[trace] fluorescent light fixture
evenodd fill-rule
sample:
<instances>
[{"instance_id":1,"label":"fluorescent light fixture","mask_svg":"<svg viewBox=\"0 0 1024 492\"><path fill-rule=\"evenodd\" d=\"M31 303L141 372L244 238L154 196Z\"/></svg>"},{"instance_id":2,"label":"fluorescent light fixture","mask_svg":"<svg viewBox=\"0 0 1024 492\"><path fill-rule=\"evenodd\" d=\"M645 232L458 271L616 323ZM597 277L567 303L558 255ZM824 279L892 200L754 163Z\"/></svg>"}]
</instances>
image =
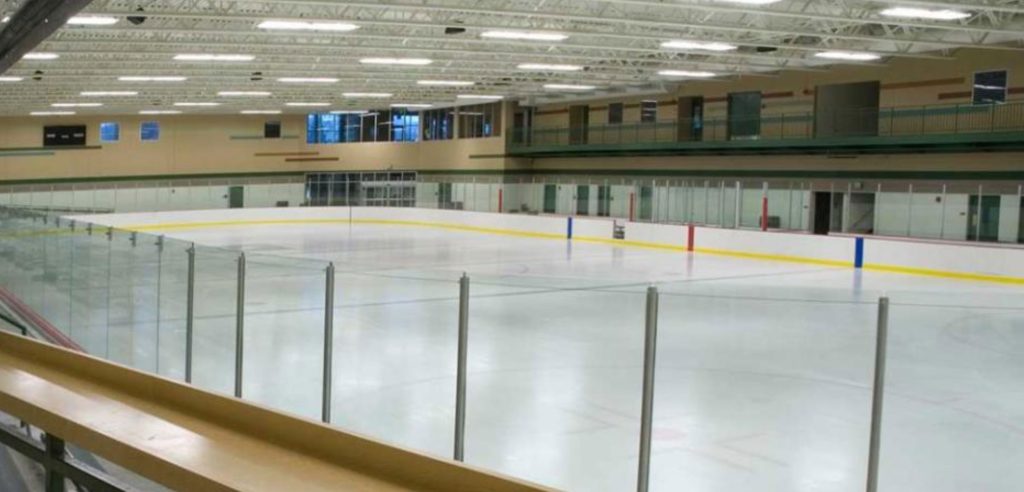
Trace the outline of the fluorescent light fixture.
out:
<instances>
[{"instance_id":1,"label":"fluorescent light fixture","mask_svg":"<svg viewBox=\"0 0 1024 492\"><path fill-rule=\"evenodd\" d=\"M213 107L220 106L222 103L214 102L176 102L173 106L180 107Z\"/></svg>"},{"instance_id":2,"label":"fluorescent light fixture","mask_svg":"<svg viewBox=\"0 0 1024 492\"><path fill-rule=\"evenodd\" d=\"M544 72L578 72L583 70L583 66L575 65L545 64L519 64L518 69L521 70L534 70Z\"/></svg>"},{"instance_id":3,"label":"fluorescent light fixture","mask_svg":"<svg viewBox=\"0 0 1024 492\"><path fill-rule=\"evenodd\" d=\"M424 86L439 86L462 87L473 86L476 82L466 81L436 80L421 80L417 82L417 85Z\"/></svg>"},{"instance_id":4,"label":"fluorescent light fixture","mask_svg":"<svg viewBox=\"0 0 1024 492\"><path fill-rule=\"evenodd\" d=\"M1 19L0 22L1 23L6 23L10 21L11 17L10 15L3 17L2 21Z\"/></svg>"},{"instance_id":5,"label":"fluorescent light fixture","mask_svg":"<svg viewBox=\"0 0 1024 492\"><path fill-rule=\"evenodd\" d=\"M54 53L38 52L31 52L24 55L22 59L27 60L54 60L59 58L59 55Z\"/></svg>"},{"instance_id":6,"label":"fluorescent light fixture","mask_svg":"<svg viewBox=\"0 0 1024 492\"><path fill-rule=\"evenodd\" d=\"M545 89L554 90L577 91L588 91L596 89L596 86L590 85L564 84L556 83L551 84L546 84L543 86Z\"/></svg>"},{"instance_id":7,"label":"fluorescent light fixture","mask_svg":"<svg viewBox=\"0 0 1024 492\"><path fill-rule=\"evenodd\" d=\"M430 108L434 106L431 104L409 103L397 103L395 104L391 104L390 107L395 108L415 109Z\"/></svg>"},{"instance_id":8,"label":"fluorescent light fixture","mask_svg":"<svg viewBox=\"0 0 1024 492\"><path fill-rule=\"evenodd\" d=\"M255 56L251 55L233 54L178 54L173 59L177 61L202 61L225 62L245 62L254 60Z\"/></svg>"},{"instance_id":9,"label":"fluorescent light fixture","mask_svg":"<svg viewBox=\"0 0 1024 492\"><path fill-rule=\"evenodd\" d=\"M21 77L7 76L0 76L0 82L12 83L13 82L19 82L23 80L23 78Z\"/></svg>"},{"instance_id":10,"label":"fluorescent light fixture","mask_svg":"<svg viewBox=\"0 0 1024 492\"><path fill-rule=\"evenodd\" d=\"M330 114L349 115L365 115L369 112L365 110L335 110L330 112Z\"/></svg>"},{"instance_id":11,"label":"fluorescent light fixture","mask_svg":"<svg viewBox=\"0 0 1024 492\"><path fill-rule=\"evenodd\" d=\"M139 92L133 91L84 91L79 94L85 97L122 97L137 96Z\"/></svg>"},{"instance_id":12,"label":"fluorescent light fixture","mask_svg":"<svg viewBox=\"0 0 1024 492\"><path fill-rule=\"evenodd\" d=\"M35 111L30 113L31 116L69 116L77 114L72 111Z\"/></svg>"},{"instance_id":13,"label":"fluorescent light fixture","mask_svg":"<svg viewBox=\"0 0 1024 492\"><path fill-rule=\"evenodd\" d=\"M50 107L59 108L65 108L88 107L100 107L104 105L101 103L53 103Z\"/></svg>"},{"instance_id":14,"label":"fluorescent light fixture","mask_svg":"<svg viewBox=\"0 0 1024 492\"><path fill-rule=\"evenodd\" d=\"M501 100L505 97L501 95L487 95L465 94L457 95L457 99L464 100Z\"/></svg>"},{"instance_id":15,"label":"fluorescent light fixture","mask_svg":"<svg viewBox=\"0 0 1024 492\"><path fill-rule=\"evenodd\" d=\"M336 83L340 80L336 78L318 77L284 77L276 79L278 82L287 83L310 83L323 84Z\"/></svg>"},{"instance_id":16,"label":"fluorescent light fixture","mask_svg":"<svg viewBox=\"0 0 1024 492\"><path fill-rule=\"evenodd\" d=\"M972 13L948 9L928 9L908 7L893 7L881 11L880 14L884 16L891 17L920 19L949 21L965 19L971 17Z\"/></svg>"},{"instance_id":17,"label":"fluorescent light fixture","mask_svg":"<svg viewBox=\"0 0 1024 492\"><path fill-rule=\"evenodd\" d=\"M882 56L872 53L836 51L817 52L814 56L819 58L848 61L871 61L880 59Z\"/></svg>"},{"instance_id":18,"label":"fluorescent light fixture","mask_svg":"<svg viewBox=\"0 0 1024 492\"><path fill-rule=\"evenodd\" d=\"M374 65L393 65L416 66L424 66L433 63L433 60L422 58L362 58L359 63Z\"/></svg>"},{"instance_id":19,"label":"fluorescent light fixture","mask_svg":"<svg viewBox=\"0 0 1024 492\"><path fill-rule=\"evenodd\" d=\"M518 31L484 31L480 36L484 38L498 39L515 40L540 41L565 41L569 36L564 34L558 33L528 32Z\"/></svg>"},{"instance_id":20,"label":"fluorescent light fixture","mask_svg":"<svg viewBox=\"0 0 1024 492\"><path fill-rule=\"evenodd\" d=\"M321 107L330 106L332 103L324 102L288 102L285 106L296 107Z\"/></svg>"},{"instance_id":21,"label":"fluorescent light fixture","mask_svg":"<svg viewBox=\"0 0 1024 492\"><path fill-rule=\"evenodd\" d=\"M139 115L174 115L181 114L181 111L173 110L143 110L139 111Z\"/></svg>"},{"instance_id":22,"label":"fluorescent light fixture","mask_svg":"<svg viewBox=\"0 0 1024 492\"><path fill-rule=\"evenodd\" d=\"M695 50L721 52L738 50L737 46L731 44L719 42L707 42L683 40L674 40L661 43L661 48L684 50Z\"/></svg>"},{"instance_id":23,"label":"fluorescent light fixture","mask_svg":"<svg viewBox=\"0 0 1024 492\"><path fill-rule=\"evenodd\" d=\"M394 97L392 93L361 92L360 92L348 92L341 94L347 98L387 98Z\"/></svg>"},{"instance_id":24,"label":"fluorescent light fixture","mask_svg":"<svg viewBox=\"0 0 1024 492\"><path fill-rule=\"evenodd\" d=\"M717 74L712 72L702 71L674 70L662 70L657 73L662 76L695 78L711 78L717 76Z\"/></svg>"},{"instance_id":25,"label":"fluorescent light fixture","mask_svg":"<svg viewBox=\"0 0 1024 492\"><path fill-rule=\"evenodd\" d=\"M578 65L562 64L525 63L519 64L517 68L521 70L546 71L579 71L583 69L583 67Z\"/></svg>"},{"instance_id":26,"label":"fluorescent light fixture","mask_svg":"<svg viewBox=\"0 0 1024 492\"><path fill-rule=\"evenodd\" d=\"M257 27L261 29L274 30L322 31L339 32L347 32L355 30L359 28L359 26L349 23L325 21L302 21L280 20L268 20L260 23Z\"/></svg>"},{"instance_id":27,"label":"fluorescent light fixture","mask_svg":"<svg viewBox=\"0 0 1024 492\"><path fill-rule=\"evenodd\" d=\"M281 110L242 110L239 114L248 115L272 115L281 114Z\"/></svg>"},{"instance_id":28,"label":"fluorescent light fixture","mask_svg":"<svg viewBox=\"0 0 1024 492\"><path fill-rule=\"evenodd\" d=\"M226 97L262 97L271 96L273 93L266 91L220 91L217 96Z\"/></svg>"},{"instance_id":29,"label":"fluorescent light fixture","mask_svg":"<svg viewBox=\"0 0 1024 492\"><path fill-rule=\"evenodd\" d=\"M66 23L70 25L93 26L107 26L115 24L120 20L116 17L96 16L72 16Z\"/></svg>"},{"instance_id":30,"label":"fluorescent light fixture","mask_svg":"<svg viewBox=\"0 0 1024 492\"><path fill-rule=\"evenodd\" d=\"M179 82L186 81L188 77L178 76L122 76L117 79L123 82Z\"/></svg>"},{"instance_id":31,"label":"fluorescent light fixture","mask_svg":"<svg viewBox=\"0 0 1024 492\"><path fill-rule=\"evenodd\" d=\"M716 2L721 3L732 3L748 5L767 5L779 2L780 0L715 0Z\"/></svg>"}]
</instances>

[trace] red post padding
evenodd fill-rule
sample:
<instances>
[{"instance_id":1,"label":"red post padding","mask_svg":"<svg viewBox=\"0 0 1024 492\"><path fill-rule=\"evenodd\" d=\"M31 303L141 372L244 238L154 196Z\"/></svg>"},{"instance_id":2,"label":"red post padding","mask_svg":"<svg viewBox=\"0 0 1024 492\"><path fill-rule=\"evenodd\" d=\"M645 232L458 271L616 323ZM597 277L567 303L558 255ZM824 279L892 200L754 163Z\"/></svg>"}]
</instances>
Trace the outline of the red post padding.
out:
<instances>
[{"instance_id":1,"label":"red post padding","mask_svg":"<svg viewBox=\"0 0 1024 492\"><path fill-rule=\"evenodd\" d=\"M499 189L498 192L498 213L503 213L503 189Z\"/></svg>"},{"instance_id":2,"label":"red post padding","mask_svg":"<svg viewBox=\"0 0 1024 492\"><path fill-rule=\"evenodd\" d=\"M768 198L764 196L762 203L762 210L761 225L762 231L768 231Z\"/></svg>"},{"instance_id":3,"label":"red post padding","mask_svg":"<svg viewBox=\"0 0 1024 492\"><path fill-rule=\"evenodd\" d=\"M692 252L695 250L695 226L692 224L688 224L687 250L687 251Z\"/></svg>"},{"instance_id":4,"label":"red post padding","mask_svg":"<svg viewBox=\"0 0 1024 492\"><path fill-rule=\"evenodd\" d=\"M635 222L635 193L630 193L629 214L629 222Z\"/></svg>"}]
</instances>

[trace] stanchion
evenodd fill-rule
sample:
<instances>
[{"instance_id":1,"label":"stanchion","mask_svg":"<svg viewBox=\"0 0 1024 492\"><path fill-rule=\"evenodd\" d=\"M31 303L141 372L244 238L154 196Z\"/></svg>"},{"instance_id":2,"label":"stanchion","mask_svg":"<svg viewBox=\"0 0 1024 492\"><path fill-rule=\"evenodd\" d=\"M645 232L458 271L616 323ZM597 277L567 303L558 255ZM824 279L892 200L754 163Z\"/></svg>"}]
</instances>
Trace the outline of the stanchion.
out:
<instances>
[{"instance_id":1,"label":"stanchion","mask_svg":"<svg viewBox=\"0 0 1024 492\"><path fill-rule=\"evenodd\" d=\"M465 433L466 407L467 354L468 330L468 312L470 280L464 273L459 282L460 292L458 327L458 348L455 429L454 456L455 461L464 461Z\"/></svg>"},{"instance_id":2,"label":"stanchion","mask_svg":"<svg viewBox=\"0 0 1024 492\"><path fill-rule=\"evenodd\" d=\"M238 398L242 398L243 370L244 334L244 313L245 291L246 259L244 253L240 253L238 260L237 287L236 322L235 372L234 391L234 396Z\"/></svg>"},{"instance_id":3,"label":"stanchion","mask_svg":"<svg viewBox=\"0 0 1024 492\"><path fill-rule=\"evenodd\" d=\"M196 252L195 245L191 244L187 251L187 276L186 299L186 336L185 359L185 380L188 384L192 382L193 357L194 341L194 316L195 294L195 264Z\"/></svg>"},{"instance_id":4,"label":"stanchion","mask_svg":"<svg viewBox=\"0 0 1024 492\"><path fill-rule=\"evenodd\" d=\"M886 365L887 340L888 336L889 301L887 297L879 298L877 327L873 393L867 484L866 492L876 492L878 483L880 445Z\"/></svg>"},{"instance_id":5,"label":"stanchion","mask_svg":"<svg viewBox=\"0 0 1024 492\"><path fill-rule=\"evenodd\" d=\"M649 488L649 480L653 413L657 334L658 309L659 295L656 287L650 286L647 292L645 328L643 387L643 395L641 419L641 430L639 464L637 488L638 492L647 492Z\"/></svg>"},{"instance_id":6,"label":"stanchion","mask_svg":"<svg viewBox=\"0 0 1024 492\"><path fill-rule=\"evenodd\" d=\"M333 356L334 328L335 265L330 263L326 269L325 290L325 308L323 378L322 407L322 421L329 424L331 420Z\"/></svg>"}]
</instances>

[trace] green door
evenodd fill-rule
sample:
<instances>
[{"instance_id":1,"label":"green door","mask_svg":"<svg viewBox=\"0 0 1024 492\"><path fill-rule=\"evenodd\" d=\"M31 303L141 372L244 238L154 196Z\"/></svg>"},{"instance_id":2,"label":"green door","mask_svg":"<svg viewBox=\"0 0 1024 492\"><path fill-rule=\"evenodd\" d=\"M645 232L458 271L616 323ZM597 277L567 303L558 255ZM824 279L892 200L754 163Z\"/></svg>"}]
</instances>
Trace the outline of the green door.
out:
<instances>
[{"instance_id":1,"label":"green door","mask_svg":"<svg viewBox=\"0 0 1024 492\"><path fill-rule=\"evenodd\" d=\"M638 220L651 220L653 215L653 188L644 186L640 188L640 199Z\"/></svg>"},{"instance_id":2,"label":"green door","mask_svg":"<svg viewBox=\"0 0 1024 492\"><path fill-rule=\"evenodd\" d=\"M611 193L611 187L607 185L598 187L598 216L605 217L610 217Z\"/></svg>"},{"instance_id":3,"label":"green door","mask_svg":"<svg viewBox=\"0 0 1024 492\"><path fill-rule=\"evenodd\" d=\"M244 208L244 187L240 186L233 186L229 188L229 208Z\"/></svg>"},{"instance_id":4,"label":"green door","mask_svg":"<svg viewBox=\"0 0 1024 492\"><path fill-rule=\"evenodd\" d=\"M439 183L438 198L438 209L447 209L452 208L452 195L453 183Z\"/></svg>"},{"instance_id":5,"label":"green door","mask_svg":"<svg viewBox=\"0 0 1024 492\"><path fill-rule=\"evenodd\" d=\"M1001 196L982 196L979 204L979 196L971 196L969 204L968 240L977 241L994 242L998 242L1001 200Z\"/></svg>"},{"instance_id":6,"label":"green door","mask_svg":"<svg viewBox=\"0 0 1024 492\"><path fill-rule=\"evenodd\" d=\"M589 197L590 185L581 185L577 187L577 215L586 216L590 215L589 206Z\"/></svg>"},{"instance_id":7,"label":"green door","mask_svg":"<svg viewBox=\"0 0 1024 492\"><path fill-rule=\"evenodd\" d=\"M556 213L557 207L557 185L550 184L546 184L544 188L544 196L543 213L547 213L552 214Z\"/></svg>"}]
</instances>

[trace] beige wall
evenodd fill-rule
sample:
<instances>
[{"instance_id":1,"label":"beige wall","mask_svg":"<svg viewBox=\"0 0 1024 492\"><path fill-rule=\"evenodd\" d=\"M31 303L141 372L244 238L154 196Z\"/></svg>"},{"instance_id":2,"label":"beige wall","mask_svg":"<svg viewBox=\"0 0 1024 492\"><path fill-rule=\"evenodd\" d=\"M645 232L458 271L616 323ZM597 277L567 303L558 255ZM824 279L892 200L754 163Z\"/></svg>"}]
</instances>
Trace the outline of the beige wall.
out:
<instances>
[{"instance_id":1,"label":"beige wall","mask_svg":"<svg viewBox=\"0 0 1024 492\"><path fill-rule=\"evenodd\" d=\"M970 103L974 72L1007 69L1010 89L1015 89L1009 96L1010 100L1024 101L1024 57L1017 52L988 50L964 50L952 54L953 59L939 60L908 58L897 58L878 66L837 65L817 71L788 71L777 75L745 76L732 80L698 81L683 83L677 90L658 96L601 99L585 102L592 107L590 122L592 126L607 123L607 102L625 102L624 122L639 122L639 100L656 99L660 101L658 121L670 121L676 118L675 102L677 97L699 95L712 100L706 104L706 117L724 116L726 109L725 97L731 92L760 91L765 95L764 114L808 112L813 111L815 88L819 85L877 80L883 83L880 103L882 107L897 107L965 103ZM567 126L566 104L539 106L536 126Z\"/></svg>"},{"instance_id":2,"label":"beige wall","mask_svg":"<svg viewBox=\"0 0 1024 492\"><path fill-rule=\"evenodd\" d=\"M504 157L504 141L503 137L414 143L369 143L322 145L306 145L305 115L263 116L213 115L132 116L89 116L0 118L0 181L138 176L290 172L317 170L366 170L389 169L424 170L501 169L514 164ZM3 149L25 148L38 149L42 146L42 126L61 124L87 124L87 144L100 149L56 151L53 155L4 155ZM99 143L99 124L108 121L121 124L119 143ZM141 142L139 134L142 121L158 121L161 125L161 139L156 142ZM282 120L282 135L289 138L265 140L261 138L239 139L231 137L262 137L264 121Z\"/></svg>"}]
</instances>

